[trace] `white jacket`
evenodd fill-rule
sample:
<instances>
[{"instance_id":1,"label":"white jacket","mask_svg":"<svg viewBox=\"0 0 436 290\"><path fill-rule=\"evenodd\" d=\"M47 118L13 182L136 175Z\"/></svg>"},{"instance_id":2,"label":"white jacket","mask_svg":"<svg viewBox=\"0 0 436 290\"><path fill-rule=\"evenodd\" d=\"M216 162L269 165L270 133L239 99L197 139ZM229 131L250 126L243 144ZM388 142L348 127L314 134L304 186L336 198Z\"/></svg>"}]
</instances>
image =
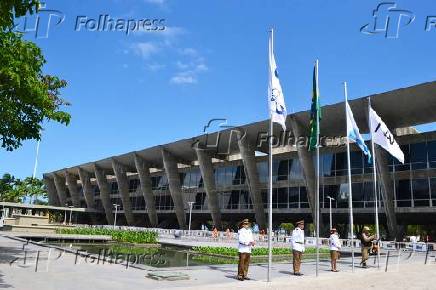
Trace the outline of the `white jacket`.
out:
<instances>
[{"instance_id":1,"label":"white jacket","mask_svg":"<svg viewBox=\"0 0 436 290\"><path fill-rule=\"evenodd\" d=\"M297 228L294 229L292 233L291 240L292 249L296 251L303 252L304 252L305 248L304 243L304 231L297 227Z\"/></svg>"},{"instance_id":2,"label":"white jacket","mask_svg":"<svg viewBox=\"0 0 436 290\"><path fill-rule=\"evenodd\" d=\"M238 248L238 252L241 253L251 253L252 246L248 244L251 244L249 243L254 242L252 231L250 228L247 228L247 229L243 227L238 232L238 243L239 241Z\"/></svg>"},{"instance_id":3,"label":"white jacket","mask_svg":"<svg viewBox=\"0 0 436 290\"><path fill-rule=\"evenodd\" d=\"M341 243L337 234L331 234L329 238L329 248L330 250L339 251L341 247Z\"/></svg>"}]
</instances>

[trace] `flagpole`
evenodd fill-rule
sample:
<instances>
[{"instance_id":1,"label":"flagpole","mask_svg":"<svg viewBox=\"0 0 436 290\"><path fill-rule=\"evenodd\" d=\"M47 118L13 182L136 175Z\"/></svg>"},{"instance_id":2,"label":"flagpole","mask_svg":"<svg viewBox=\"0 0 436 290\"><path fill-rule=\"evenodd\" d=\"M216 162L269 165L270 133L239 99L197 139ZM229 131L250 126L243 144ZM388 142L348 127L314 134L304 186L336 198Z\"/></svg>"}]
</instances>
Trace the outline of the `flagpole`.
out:
<instances>
[{"instance_id":1,"label":"flagpole","mask_svg":"<svg viewBox=\"0 0 436 290\"><path fill-rule=\"evenodd\" d=\"M377 182L376 163L376 159L375 146L373 138L372 133L373 132L371 122L369 116L368 118L371 137L371 143L373 159L372 161L373 163L373 182L374 186L375 206L375 220L376 226L377 244L378 248L377 255L378 262L377 260L377 267L380 268L380 246L379 248L380 242L379 225L378 204L378 197ZM371 101L369 96L368 101L368 114L369 114L371 106Z\"/></svg>"},{"instance_id":2,"label":"flagpole","mask_svg":"<svg viewBox=\"0 0 436 290\"><path fill-rule=\"evenodd\" d=\"M268 262L267 281L271 283L271 278L272 256L272 163L273 159L272 150L272 143L273 129L272 114L270 109L269 139L269 183L268 206ZM270 55L271 56L273 49L273 29L271 29L271 38L270 45L269 49L271 50ZM272 92L268 92L269 95Z\"/></svg>"},{"instance_id":3,"label":"flagpole","mask_svg":"<svg viewBox=\"0 0 436 290\"><path fill-rule=\"evenodd\" d=\"M35 179L36 177L38 164L39 150L40 144L40 140L38 140L37 143L36 150L36 154L35 159L33 172L32 177L32 179ZM34 203L33 202L32 197L30 197L30 204Z\"/></svg>"},{"instance_id":4,"label":"flagpole","mask_svg":"<svg viewBox=\"0 0 436 290\"><path fill-rule=\"evenodd\" d=\"M39 150L40 144L40 140L37 141L36 151L36 155L35 160L33 173L32 177L33 179L36 178L37 169L38 163Z\"/></svg>"},{"instance_id":5,"label":"flagpole","mask_svg":"<svg viewBox=\"0 0 436 290\"><path fill-rule=\"evenodd\" d=\"M352 265L352 271L354 272L355 263L354 262L354 231L353 227L354 225L353 216L352 195L351 171L350 153L350 149L348 133L347 134L347 139L346 143L347 147L347 157L348 177L348 181L349 199L349 203L350 225L351 243ZM345 111L347 117L347 112L346 105L348 101L347 84L348 83L344 82L344 86L345 106Z\"/></svg>"},{"instance_id":6,"label":"flagpole","mask_svg":"<svg viewBox=\"0 0 436 290\"><path fill-rule=\"evenodd\" d=\"M317 125L316 123L317 132L316 137L317 135L316 148L316 207L315 205L316 211L316 276L318 276L319 272L319 222L320 218L319 217L320 213L319 198L319 179L320 181L319 174L319 139L320 131L319 124L320 126L319 114L319 110L317 110L316 119ZM315 71L316 73L316 90L318 90L318 69L319 61L317 58L316 63ZM316 92L318 97L317 102L319 99L319 92Z\"/></svg>"}]
</instances>

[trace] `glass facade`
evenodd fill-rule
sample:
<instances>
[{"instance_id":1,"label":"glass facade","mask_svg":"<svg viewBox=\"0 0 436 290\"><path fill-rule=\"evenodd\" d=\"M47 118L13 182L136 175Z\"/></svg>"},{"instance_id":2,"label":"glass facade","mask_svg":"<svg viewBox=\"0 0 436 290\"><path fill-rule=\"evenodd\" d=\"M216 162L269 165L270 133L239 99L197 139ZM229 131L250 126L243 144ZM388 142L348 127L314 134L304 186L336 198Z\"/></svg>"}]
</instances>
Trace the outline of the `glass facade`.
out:
<instances>
[{"instance_id":1,"label":"glass facade","mask_svg":"<svg viewBox=\"0 0 436 290\"><path fill-rule=\"evenodd\" d=\"M241 164L240 166L233 166L217 167L214 172L216 185L218 188L223 187L229 187L229 186L245 184L246 179L245 174L244 168Z\"/></svg>"},{"instance_id":2,"label":"glass facade","mask_svg":"<svg viewBox=\"0 0 436 290\"><path fill-rule=\"evenodd\" d=\"M309 206L307 199L307 193L305 187L281 187L279 188L273 188L272 205L273 208L308 208ZM264 209L268 207L268 192L266 189L262 191L262 200L264 205Z\"/></svg>"},{"instance_id":3,"label":"glass facade","mask_svg":"<svg viewBox=\"0 0 436 290\"><path fill-rule=\"evenodd\" d=\"M160 195L155 195L155 199L156 209L159 210L173 210L174 206L174 204L172 198L170 194L158 194Z\"/></svg>"},{"instance_id":4,"label":"glass facade","mask_svg":"<svg viewBox=\"0 0 436 290\"><path fill-rule=\"evenodd\" d=\"M273 170L272 168L273 176L273 182L291 180L297 181L300 180L300 181L304 179L301 165L298 159L283 159L281 160L273 160ZM257 166L260 182L264 183L268 182L268 161L261 161L257 162Z\"/></svg>"},{"instance_id":5,"label":"glass facade","mask_svg":"<svg viewBox=\"0 0 436 290\"><path fill-rule=\"evenodd\" d=\"M140 181L138 180L140 179L130 179L129 182L129 192L131 193L136 192L139 186Z\"/></svg>"},{"instance_id":6,"label":"glass facade","mask_svg":"<svg viewBox=\"0 0 436 290\"><path fill-rule=\"evenodd\" d=\"M431 141L415 143L403 145L400 146L405 156L405 163L403 164L399 163L396 159L389 155L389 165L390 171L406 171L424 169L432 169L436 168L436 139L435 141Z\"/></svg>"},{"instance_id":7,"label":"glass facade","mask_svg":"<svg viewBox=\"0 0 436 290\"><path fill-rule=\"evenodd\" d=\"M252 203L251 198L248 191L246 190L231 190L233 191L219 193L219 202L220 208L225 209L252 209Z\"/></svg>"},{"instance_id":8,"label":"glass facade","mask_svg":"<svg viewBox=\"0 0 436 290\"><path fill-rule=\"evenodd\" d=\"M180 173L180 180L182 188L183 189L192 189L199 188L203 187L203 181L200 170L199 168L193 168L185 172Z\"/></svg>"},{"instance_id":9,"label":"glass facade","mask_svg":"<svg viewBox=\"0 0 436 290\"><path fill-rule=\"evenodd\" d=\"M401 164L388 154L388 169L392 179L392 185L396 207L423 207L436 206L436 176L428 170L436 169L436 140L400 145L405 155L405 163ZM278 209L309 208L302 167L298 158L275 158L273 164L273 180L274 184L272 202L273 208ZM329 197L333 197L332 208L348 208L347 162L346 152L320 154L320 161L321 184L320 191L321 208L329 208ZM235 164L224 166L220 164L214 168L215 181L217 189L220 208L225 209L253 209L243 164ZM361 151L352 151L351 156L351 169L353 177L353 208L374 208L374 186L372 180L372 166ZM185 200L191 200L195 202L193 206L194 210L208 210L207 195L204 191L203 179L199 167L185 168L180 174L180 181ZM151 177L157 210L172 210L174 206L169 190L167 176L164 174ZM129 191L131 195L132 210L144 210L146 206L143 196L138 189L141 181L137 178L129 178ZM268 162L262 158L257 163L257 168L261 185L262 202L267 209ZM111 191L111 202L118 204L122 207L122 202L118 195L118 186L116 181L111 181L110 185ZM97 203L96 207L101 208L100 191L97 185L93 185L93 191ZM384 188L377 184L379 193ZM79 184L80 194L83 198L83 191ZM384 201L379 199L382 207Z\"/></svg>"}]
</instances>

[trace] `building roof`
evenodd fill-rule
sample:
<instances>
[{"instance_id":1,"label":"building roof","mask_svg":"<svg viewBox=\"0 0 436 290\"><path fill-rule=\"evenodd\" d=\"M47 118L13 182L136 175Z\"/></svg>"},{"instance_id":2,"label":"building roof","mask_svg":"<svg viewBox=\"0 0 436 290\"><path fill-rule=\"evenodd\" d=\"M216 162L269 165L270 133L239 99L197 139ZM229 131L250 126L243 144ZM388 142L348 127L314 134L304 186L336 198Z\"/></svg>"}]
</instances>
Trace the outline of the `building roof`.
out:
<instances>
[{"instance_id":1,"label":"building roof","mask_svg":"<svg viewBox=\"0 0 436 290\"><path fill-rule=\"evenodd\" d=\"M114 158L127 167L128 171L136 172L133 154L137 154L145 160L154 168L163 168L161 149L168 150L180 163L189 165L198 158L193 147L196 143L203 144L213 144L219 139L216 157L221 159L227 155L239 153L235 134L237 130L244 133L252 145L258 143L261 132L268 132L269 120L264 120L257 122L231 129L232 128L212 133L198 136L123 154L55 171L47 174L60 173L67 171L77 175L77 169L80 167L93 174L95 163L109 174L113 172L111 159ZM400 128L435 122L436 118L436 80L409 87L363 97L349 101L357 124L363 134L369 132L367 119L368 109L368 98L370 97L372 106L391 129ZM320 131L322 136L337 137L345 135L346 126L344 108L344 102L322 106L323 113ZM287 116L287 128L291 128L291 118L295 118L304 128L302 134L307 136L309 127L310 111L301 111ZM266 152L266 141L263 146L258 150ZM278 133L281 130L274 130Z\"/></svg>"}]
</instances>

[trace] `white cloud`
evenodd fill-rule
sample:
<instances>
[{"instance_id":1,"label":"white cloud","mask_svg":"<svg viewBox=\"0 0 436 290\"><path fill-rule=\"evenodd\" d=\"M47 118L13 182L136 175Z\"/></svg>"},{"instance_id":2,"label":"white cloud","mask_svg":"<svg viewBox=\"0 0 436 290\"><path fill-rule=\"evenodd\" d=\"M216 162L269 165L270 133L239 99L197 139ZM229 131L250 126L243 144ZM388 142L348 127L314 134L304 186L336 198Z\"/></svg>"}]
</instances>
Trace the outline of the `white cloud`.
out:
<instances>
[{"instance_id":1,"label":"white cloud","mask_svg":"<svg viewBox=\"0 0 436 290\"><path fill-rule=\"evenodd\" d=\"M197 56L198 53L196 49L192 48L184 48L179 50L180 54L193 57L196 56Z\"/></svg>"},{"instance_id":2,"label":"white cloud","mask_svg":"<svg viewBox=\"0 0 436 290\"><path fill-rule=\"evenodd\" d=\"M178 68L182 70L184 70L188 68L189 66L189 64L185 63L184 63L179 60L179 61L176 62L177 69Z\"/></svg>"},{"instance_id":3,"label":"white cloud","mask_svg":"<svg viewBox=\"0 0 436 290\"><path fill-rule=\"evenodd\" d=\"M148 30L142 26L131 32L131 34L139 37L140 36L153 36L162 38L166 40L174 40L175 38L187 33L188 33L187 30L182 27L174 26L167 26L162 30Z\"/></svg>"},{"instance_id":4,"label":"white cloud","mask_svg":"<svg viewBox=\"0 0 436 290\"><path fill-rule=\"evenodd\" d=\"M170 79L170 83L175 84L192 84L197 83L197 81L196 77L189 72L182 72L177 74Z\"/></svg>"},{"instance_id":5,"label":"white cloud","mask_svg":"<svg viewBox=\"0 0 436 290\"><path fill-rule=\"evenodd\" d=\"M135 52L136 53L146 59L150 57L150 56L159 52L160 50L160 48L158 44L153 42L140 42L132 45L132 47Z\"/></svg>"},{"instance_id":6,"label":"white cloud","mask_svg":"<svg viewBox=\"0 0 436 290\"><path fill-rule=\"evenodd\" d=\"M166 2L166 0L143 0L147 3L161 6L165 4Z\"/></svg>"},{"instance_id":7,"label":"white cloud","mask_svg":"<svg viewBox=\"0 0 436 290\"><path fill-rule=\"evenodd\" d=\"M165 29L158 32L157 35L169 38L172 38L177 36L182 35L187 33L187 30L182 27L174 26L166 26Z\"/></svg>"},{"instance_id":8,"label":"white cloud","mask_svg":"<svg viewBox=\"0 0 436 290\"><path fill-rule=\"evenodd\" d=\"M148 70L153 71L157 71L165 68L166 66L165 64L153 63L149 64L146 65L146 66Z\"/></svg>"},{"instance_id":9,"label":"white cloud","mask_svg":"<svg viewBox=\"0 0 436 290\"><path fill-rule=\"evenodd\" d=\"M202 73L207 72L208 68L205 62L205 58L201 56L197 50L193 48L180 48L178 51L181 56L188 61L183 61L179 60L176 62L176 66L180 71L175 74L170 80L170 83L175 84L194 84L198 82L198 76Z\"/></svg>"},{"instance_id":10,"label":"white cloud","mask_svg":"<svg viewBox=\"0 0 436 290\"><path fill-rule=\"evenodd\" d=\"M199 72L202 71L207 71L208 69L208 67L203 63L199 63L201 64L196 65L195 70Z\"/></svg>"}]
</instances>

